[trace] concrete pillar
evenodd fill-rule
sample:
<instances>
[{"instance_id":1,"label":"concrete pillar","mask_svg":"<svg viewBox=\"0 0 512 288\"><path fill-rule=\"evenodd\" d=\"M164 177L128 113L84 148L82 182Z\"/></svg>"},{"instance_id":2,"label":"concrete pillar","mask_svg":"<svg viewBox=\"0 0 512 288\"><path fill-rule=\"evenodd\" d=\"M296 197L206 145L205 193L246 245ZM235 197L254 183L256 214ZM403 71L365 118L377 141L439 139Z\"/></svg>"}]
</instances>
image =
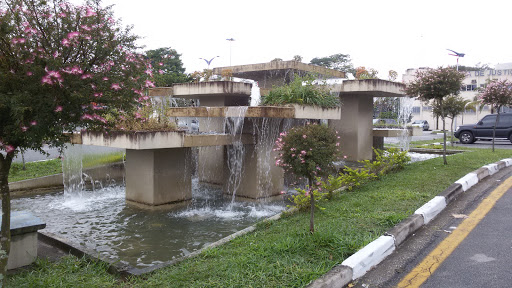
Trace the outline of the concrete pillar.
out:
<instances>
[{"instance_id":1,"label":"concrete pillar","mask_svg":"<svg viewBox=\"0 0 512 288\"><path fill-rule=\"evenodd\" d=\"M190 148L174 148L170 149L158 149L138 150L126 149L126 155L127 159L126 164L126 200L153 206L188 200L192 199L191 184L192 169L191 152Z\"/></svg>"},{"instance_id":2,"label":"concrete pillar","mask_svg":"<svg viewBox=\"0 0 512 288\"><path fill-rule=\"evenodd\" d=\"M245 152L243 162L243 170L238 188L236 192L236 197L243 197L253 199L267 198L268 197L279 195L284 185L284 171L279 167L275 166L275 160L276 152L272 151L267 151L264 146L256 145L244 145ZM233 192L228 189L229 183L229 177L230 173L226 164L225 171L225 178L224 191L230 194Z\"/></svg>"},{"instance_id":3,"label":"concrete pillar","mask_svg":"<svg viewBox=\"0 0 512 288\"><path fill-rule=\"evenodd\" d=\"M341 97L342 106L341 107L341 120L329 120L329 126L336 130L340 133L342 154L346 156L348 161L372 160L372 154L373 135L372 131L373 127L372 121L373 113L373 96L351 93L343 93Z\"/></svg>"}]
</instances>

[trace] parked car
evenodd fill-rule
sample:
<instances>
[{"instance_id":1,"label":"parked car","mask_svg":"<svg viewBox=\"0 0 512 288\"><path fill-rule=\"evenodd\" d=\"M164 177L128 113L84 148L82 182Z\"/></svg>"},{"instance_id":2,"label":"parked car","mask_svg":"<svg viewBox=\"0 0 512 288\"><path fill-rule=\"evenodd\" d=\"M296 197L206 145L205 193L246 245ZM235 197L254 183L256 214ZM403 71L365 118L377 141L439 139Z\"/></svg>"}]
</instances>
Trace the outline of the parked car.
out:
<instances>
[{"instance_id":1,"label":"parked car","mask_svg":"<svg viewBox=\"0 0 512 288\"><path fill-rule=\"evenodd\" d=\"M416 120L410 124L414 127L420 127L424 130L422 131L428 131L429 129L429 125L428 121L424 120Z\"/></svg>"},{"instance_id":2,"label":"parked car","mask_svg":"<svg viewBox=\"0 0 512 288\"><path fill-rule=\"evenodd\" d=\"M496 122L497 114L490 114L482 118L477 124L465 125L459 126L454 134L455 137L459 139L461 143L465 144L469 144L473 143L477 140L489 140L493 138L493 128ZM512 113L505 113L499 115L499 120L496 126L495 139L508 140L512 142Z\"/></svg>"}]
</instances>

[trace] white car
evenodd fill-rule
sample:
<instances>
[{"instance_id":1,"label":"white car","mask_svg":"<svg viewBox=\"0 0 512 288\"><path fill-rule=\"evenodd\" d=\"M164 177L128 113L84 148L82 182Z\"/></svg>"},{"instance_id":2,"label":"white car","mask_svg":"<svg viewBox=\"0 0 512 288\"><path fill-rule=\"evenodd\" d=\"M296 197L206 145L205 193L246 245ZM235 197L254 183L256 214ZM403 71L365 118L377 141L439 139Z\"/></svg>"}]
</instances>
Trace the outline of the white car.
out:
<instances>
[{"instance_id":1,"label":"white car","mask_svg":"<svg viewBox=\"0 0 512 288\"><path fill-rule=\"evenodd\" d=\"M429 125L428 121L424 120L414 120L416 121L412 122L411 126L416 127L420 127L424 130L422 131L428 131L429 129Z\"/></svg>"}]
</instances>

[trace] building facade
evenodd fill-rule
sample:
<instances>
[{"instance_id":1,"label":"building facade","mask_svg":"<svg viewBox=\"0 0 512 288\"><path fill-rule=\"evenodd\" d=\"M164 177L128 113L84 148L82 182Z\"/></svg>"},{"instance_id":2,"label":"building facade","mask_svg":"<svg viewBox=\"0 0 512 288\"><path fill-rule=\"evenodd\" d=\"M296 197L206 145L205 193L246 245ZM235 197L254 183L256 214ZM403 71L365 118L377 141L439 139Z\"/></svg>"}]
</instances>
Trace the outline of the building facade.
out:
<instances>
[{"instance_id":1,"label":"building facade","mask_svg":"<svg viewBox=\"0 0 512 288\"><path fill-rule=\"evenodd\" d=\"M502 80L507 79L512 82L512 63L496 65L495 69L482 70L478 71L466 71L466 77L463 81L460 94L463 98L472 102L475 101L479 92L478 88L484 88L486 84L495 79ZM412 121L417 120L426 120L429 122L431 129L442 129L442 122L432 115L432 107L418 100L415 100L412 109ZM468 108L454 120L454 130L457 125L476 123L484 116L491 113L491 108L486 105L475 110L477 111ZM407 69L407 70L402 79L404 83L414 80L417 71L428 69L429 68L418 68L416 69ZM505 107L502 112L512 112L512 109ZM450 121L448 118L447 125L447 129L449 129Z\"/></svg>"}]
</instances>

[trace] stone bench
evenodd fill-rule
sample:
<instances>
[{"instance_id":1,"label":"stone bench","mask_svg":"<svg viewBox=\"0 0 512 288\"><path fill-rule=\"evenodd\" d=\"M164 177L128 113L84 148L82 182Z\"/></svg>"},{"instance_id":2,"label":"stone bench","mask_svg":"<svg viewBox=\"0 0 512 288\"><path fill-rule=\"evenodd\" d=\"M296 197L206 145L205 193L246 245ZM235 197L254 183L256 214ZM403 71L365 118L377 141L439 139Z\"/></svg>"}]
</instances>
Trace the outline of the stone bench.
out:
<instances>
[{"instance_id":1,"label":"stone bench","mask_svg":"<svg viewBox=\"0 0 512 288\"><path fill-rule=\"evenodd\" d=\"M7 265L7 269L13 269L31 264L37 259L37 249L38 245L37 240L38 235L37 230L46 228L46 224L40 219L27 211L11 211L11 247ZM1 222L1 215L0 220Z\"/></svg>"}]
</instances>

